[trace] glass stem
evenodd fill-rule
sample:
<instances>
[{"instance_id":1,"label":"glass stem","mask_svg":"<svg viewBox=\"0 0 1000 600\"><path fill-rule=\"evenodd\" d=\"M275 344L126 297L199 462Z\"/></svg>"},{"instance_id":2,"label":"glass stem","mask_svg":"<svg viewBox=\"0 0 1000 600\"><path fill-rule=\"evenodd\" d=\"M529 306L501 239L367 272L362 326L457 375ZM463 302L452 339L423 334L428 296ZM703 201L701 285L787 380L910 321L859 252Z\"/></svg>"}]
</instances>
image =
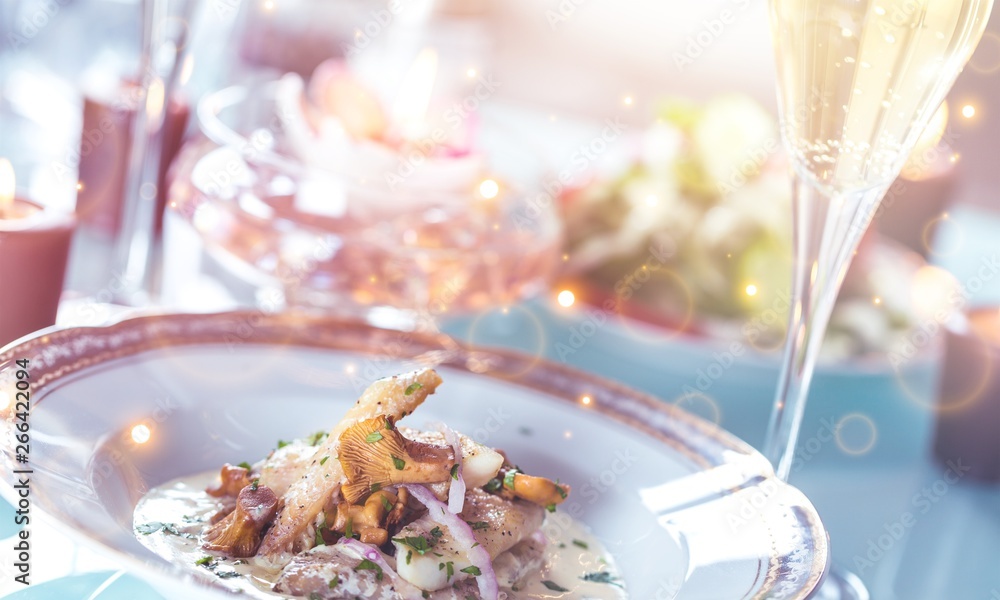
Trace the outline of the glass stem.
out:
<instances>
[{"instance_id":1,"label":"glass stem","mask_svg":"<svg viewBox=\"0 0 1000 600\"><path fill-rule=\"evenodd\" d=\"M876 208L888 186L841 194L830 193L796 175L792 206L794 254L791 302L787 334L775 401L763 450L765 456L772 464L778 477L786 482L790 474L811 380L824 335L846 272Z\"/></svg>"}]
</instances>

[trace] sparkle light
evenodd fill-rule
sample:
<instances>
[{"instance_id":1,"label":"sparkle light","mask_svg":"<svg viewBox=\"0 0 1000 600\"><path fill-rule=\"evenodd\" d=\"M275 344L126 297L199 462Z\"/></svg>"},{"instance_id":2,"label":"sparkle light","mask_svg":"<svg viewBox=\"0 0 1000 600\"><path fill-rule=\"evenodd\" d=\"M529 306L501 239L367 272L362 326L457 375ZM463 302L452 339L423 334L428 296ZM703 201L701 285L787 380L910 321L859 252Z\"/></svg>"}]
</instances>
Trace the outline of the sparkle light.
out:
<instances>
[{"instance_id":1,"label":"sparkle light","mask_svg":"<svg viewBox=\"0 0 1000 600\"><path fill-rule=\"evenodd\" d=\"M625 105L630 106L633 104L633 99L631 96L628 96L624 97L623 101Z\"/></svg>"},{"instance_id":2,"label":"sparkle light","mask_svg":"<svg viewBox=\"0 0 1000 600\"><path fill-rule=\"evenodd\" d=\"M969 119L973 118L976 114L976 107L970 104L968 104L962 107L961 113L964 118Z\"/></svg>"},{"instance_id":3,"label":"sparkle light","mask_svg":"<svg viewBox=\"0 0 1000 600\"><path fill-rule=\"evenodd\" d=\"M592 399L589 395L585 395L581 397L580 402L584 405L589 405L592 403Z\"/></svg>"},{"instance_id":4,"label":"sparkle light","mask_svg":"<svg viewBox=\"0 0 1000 600\"><path fill-rule=\"evenodd\" d=\"M650 194L646 199L646 204L650 206L654 206L658 203L658 199L656 195L654 194Z\"/></svg>"},{"instance_id":5,"label":"sparkle light","mask_svg":"<svg viewBox=\"0 0 1000 600\"><path fill-rule=\"evenodd\" d=\"M148 426L144 424L135 425L131 430L131 436L134 442L138 444L145 444L150 440L151 432Z\"/></svg>"},{"instance_id":6,"label":"sparkle light","mask_svg":"<svg viewBox=\"0 0 1000 600\"><path fill-rule=\"evenodd\" d=\"M567 308L572 306L575 302L575 296L573 292L569 290L563 290L557 295L557 300L560 305Z\"/></svg>"},{"instance_id":7,"label":"sparkle light","mask_svg":"<svg viewBox=\"0 0 1000 600\"><path fill-rule=\"evenodd\" d=\"M78 182L76 185L76 189L80 192L83 188L84 187L82 182Z\"/></svg>"},{"instance_id":8,"label":"sparkle light","mask_svg":"<svg viewBox=\"0 0 1000 600\"><path fill-rule=\"evenodd\" d=\"M475 68L469 68L466 73L469 78L473 78L477 76L477 72Z\"/></svg>"},{"instance_id":9,"label":"sparkle light","mask_svg":"<svg viewBox=\"0 0 1000 600\"><path fill-rule=\"evenodd\" d=\"M481 196L487 199L495 198L499 192L499 185L495 180L487 179L482 181L479 187L479 192Z\"/></svg>"},{"instance_id":10,"label":"sparkle light","mask_svg":"<svg viewBox=\"0 0 1000 600\"><path fill-rule=\"evenodd\" d=\"M354 364L350 363L348 363L345 367L345 372L349 374L353 374L355 372L356 368Z\"/></svg>"},{"instance_id":11,"label":"sparkle light","mask_svg":"<svg viewBox=\"0 0 1000 600\"><path fill-rule=\"evenodd\" d=\"M745 291L748 296L754 296L758 293L758 289L756 285L752 284L748 284L750 285L747 285Z\"/></svg>"},{"instance_id":12,"label":"sparkle light","mask_svg":"<svg viewBox=\"0 0 1000 600\"><path fill-rule=\"evenodd\" d=\"M263 6L265 10L270 11L274 9L274 2L271 0L266 0L263 4Z\"/></svg>"},{"instance_id":13,"label":"sparkle light","mask_svg":"<svg viewBox=\"0 0 1000 600\"><path fill-rule=\"evenodd\" d=\"M882 299L880 297L876 296L875 298L874 296L873 302L875 305L879 305L882 303Z\"/></svg>"}]
</instances>

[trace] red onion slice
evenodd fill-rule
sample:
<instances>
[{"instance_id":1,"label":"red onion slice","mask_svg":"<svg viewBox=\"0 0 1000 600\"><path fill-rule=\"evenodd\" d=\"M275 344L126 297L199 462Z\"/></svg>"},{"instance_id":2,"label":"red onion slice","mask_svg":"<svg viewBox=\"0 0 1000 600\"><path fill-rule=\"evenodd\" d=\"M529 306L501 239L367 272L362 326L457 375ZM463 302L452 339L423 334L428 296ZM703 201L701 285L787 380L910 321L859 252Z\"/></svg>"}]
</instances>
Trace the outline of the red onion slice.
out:
<instances>
[{"instance_id":1,"label":"red onion slice","mask_svg":"<svg viewBox=\"0 0 1000 600\"><path fill-rule=\"evenodd\" d=\"M478 544L471 527L447 506L436 498L426 487L419 485L405 485L411 494L428 509L428 516L433 520L448 528L456 543L465 549L469 562L480 570L481 574L476 579L482 600L498 600L499 588L496 576L489 553L483 546Z\"/></svg>"},{"instance_id":2,"label":"red onion slice","mask_svg":"<svg viewBox=\"0 0 1000 600\"><path fill-rule=\"evenodd\" d=\"M381 552L376 547L351 538L343 537L337 544L353 551L376 564L382 569L384 576L389 578L393 586L404 600L423 600L423 590L414 585L398 575L385 559Z\"/></svg>"},{"instance_id":3,"label":"red onion slice","mask_svg":"<svg viewBox=\"0 0 1000 600\"><path fill-rule=\"evenodd\" d=\"M464 503L466 491L466 485L463 476L463 452L461 442L458 434L453 430L443 424L439 424L438 428L444 436L446 441L452 447L455 457L457 468L456 477L451 482L449 490L448 508L452 513L457 514L461 513L464 507Z\"/></svg>"}]
</instances>

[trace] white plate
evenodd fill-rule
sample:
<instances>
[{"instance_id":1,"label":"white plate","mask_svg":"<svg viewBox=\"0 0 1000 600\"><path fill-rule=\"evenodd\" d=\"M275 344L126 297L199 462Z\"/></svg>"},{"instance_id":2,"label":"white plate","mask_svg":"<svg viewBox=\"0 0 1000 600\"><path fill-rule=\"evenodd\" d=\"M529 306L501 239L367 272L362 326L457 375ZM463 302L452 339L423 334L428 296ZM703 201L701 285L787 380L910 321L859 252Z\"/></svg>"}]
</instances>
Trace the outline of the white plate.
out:
<instances>
[{"instance_id":1,"label":"white plate","mask_svg":"<svg viewBox=\"0 0 1000 600\"><path fill-rule=\"evenodd\" d=\"M148 488L177 477L266 454L278 440L304 435L333 424L371 379L428 364L437 364L445 383L411 420L440 420L506 452L529 470L552 474L573 485L574 495L561 508L586 522L617 559L633 599L807 598L816 587L829 561L827 536L812 505L797 490L776 480L767 462L747 445L711 424L650 397L574 370L519 355L463 348L445 338L380 330L354 323L305 316L268 316L250 312L213 315L169 315L133 318L107 327L50 330L0 351L0 388L13 394L17 359L28 359L31 381L31 425L32 511L42 512L107 550L169 598L224 597L188 569L166 563L137 543L132 534L132 509ZM130 432L141 423L151 431L148 443L136 444ZM3 411L4 439L12 439L13 405ZM10 444L3 446L3 462L8 472L18 467ZM5 477L0 492L16 504L16 492Z\"/></svg>"}]
</instances>

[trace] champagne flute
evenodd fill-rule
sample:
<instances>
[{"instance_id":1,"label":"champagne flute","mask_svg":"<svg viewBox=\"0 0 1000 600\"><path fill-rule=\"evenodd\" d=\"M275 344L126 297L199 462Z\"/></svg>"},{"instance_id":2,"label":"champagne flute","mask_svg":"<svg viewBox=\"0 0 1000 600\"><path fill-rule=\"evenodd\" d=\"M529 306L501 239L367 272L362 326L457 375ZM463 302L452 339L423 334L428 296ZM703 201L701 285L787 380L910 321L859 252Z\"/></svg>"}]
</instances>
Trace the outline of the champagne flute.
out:
<instances>
[{"instance_id":1,"label":"champagne flute","mask_svg":"<svg viewBox=\"0 0 1000 600\"><path fill-rule=\"evenodd\" d=\"M856 249L882 197L901 170L917 140L971 56L985 29L993 0L770 0L771 29L776 56L782 137L792 162L794 182L793 221L795 254L791 308L783 361L764 451L780 479L787 480L820 345L845 274ZM844 592L822 597L852 597L851 576L839 578ZM862 588L853 597L868 597Z\"/></svg>"}]
</instances>

